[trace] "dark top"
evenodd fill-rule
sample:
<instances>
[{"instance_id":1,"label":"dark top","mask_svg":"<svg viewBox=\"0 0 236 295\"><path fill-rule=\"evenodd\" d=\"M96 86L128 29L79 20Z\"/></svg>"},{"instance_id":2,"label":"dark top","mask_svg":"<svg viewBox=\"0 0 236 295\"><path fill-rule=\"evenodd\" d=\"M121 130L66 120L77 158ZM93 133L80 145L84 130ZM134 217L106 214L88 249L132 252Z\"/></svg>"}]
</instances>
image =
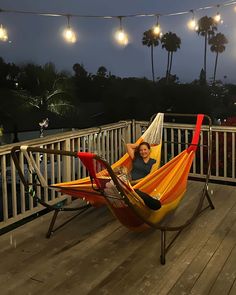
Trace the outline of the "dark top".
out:
<instances>
[{"instance_id":1,"label":"dark top","mask_svg":"<svg viewBox=\"0 0 236 295\"><path fill-rule=\"evenodd\" d=\"M134 158L133 162L133 166L131 172L131 176L132 180L136 180L144 177L149 174L154 163L156 163L156 160L151 158L149 160L146 164L140 156L138 156Z\"/></svg>"}]
</instances>

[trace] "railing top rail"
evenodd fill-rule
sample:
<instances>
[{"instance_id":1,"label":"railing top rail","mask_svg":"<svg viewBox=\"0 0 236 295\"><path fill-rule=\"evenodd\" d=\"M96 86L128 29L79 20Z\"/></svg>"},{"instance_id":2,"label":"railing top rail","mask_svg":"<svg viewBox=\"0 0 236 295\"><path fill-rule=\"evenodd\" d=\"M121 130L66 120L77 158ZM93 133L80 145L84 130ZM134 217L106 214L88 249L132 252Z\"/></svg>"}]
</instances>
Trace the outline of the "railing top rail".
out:
<instances>
[{"instance_id":1,"label":"railing top rail","mask_svg":"<svg viewBox=\"0 0 236 295\"><path fill-rule=\"evenodd\" d=\"M164 127L166 127L178 129L192 129L194 125L196 124L175 123L177 122L164 122ZM216 125L212 125L212 129L213 131L222 132L236 132L236 126L225 126L219 125L221 126ZM136 121L135 120L136 124L142 125L146 125L149 123L146 121ZM203 124L202 127L203 130L205 130L209 127L208 126Z\"/></svg>"},{"instance_id":2,"label":"railing top rail","mask_svg":"<svg viewBox=\"0 0 236 295\"><path fill-rule=\"evenodd\" d=\"M102 126L83 129L80 129L59 133L52 135L48 135L42 138L40 138L24 141L21 142L21 145L28 145L35 146L52 143L56 141L59 142L64 140L68 138L72 139L79 136L86 136L94 133L98 133L102 131L111 130L118 128L121 128L127 125L131 124L132 120L126 120L124 121L120 121L116 123L107 124ZM182 129L193 129L194 124L187 124L172 122L165 122L163 126L167 128ZM229 132L236 133L236 126L222 126L212 125L212 131L219 132ZM4 145L0 147L0 155L10 152L11 148L15 146L19 145L19 143L13 143L11 144ZM149 121L134 121L138 125L143 125L147 126ZM208 130L208 126L204 125L203 124L202 129L204 131Z\"/></svg>"},{"instance_id":3,"label":"railing top rail","mask_svg":"<svg viewBox=\"0 0 236 295\"><path fill-rule=\"evenodd\" d=\"M55 134L53 135L48 135L44 137L29 140L20 142L21 145L29 145L34 146L46 144L49 144L56 141L58 142L63 141L68 138L72 139L79 136L86 136L95 133L97 133L115 129L120 128L127 126L132 123L131 119L126 121L120 121L116 123L112 123L104 125L98 127L94 127L82 129L78 129ZM17 146L19 145L19 141L18 143L14 143L1 146L0 149L0 155L5 153L11 150L12 147Z\"/></svg>"}]
</instances>

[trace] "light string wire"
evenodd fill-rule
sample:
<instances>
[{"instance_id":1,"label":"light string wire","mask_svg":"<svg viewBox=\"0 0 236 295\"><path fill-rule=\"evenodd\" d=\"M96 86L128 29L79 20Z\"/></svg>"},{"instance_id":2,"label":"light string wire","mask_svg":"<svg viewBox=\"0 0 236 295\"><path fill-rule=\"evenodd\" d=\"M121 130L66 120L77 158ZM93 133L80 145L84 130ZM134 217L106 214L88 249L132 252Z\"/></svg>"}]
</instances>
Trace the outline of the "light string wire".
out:
<instances>
[{"instance_id":1,"label":"light string wire","mask_svg":"<svg viewBox=\"0 0 236 295\"><path fill-rule=\"evenodd\" d=\"M166 16L175 16L187 14L191 13L192 11L197 12L197 11L206 10L214 8L224 7L234 5L236 4L236 1L229 1L218 4L214 4L209 6L201 7L195 9L187 10L189 11L184 11L169 13L157 13L159 12L148 14L137 14L117 15L84 15L68 13L60 13L46 12L26 11L21 10L1 9L0 7L0 13L8 13L23 14L27 14L43 16L52 17L67 17L90 18L110 19L117 18L126 18L141 17L145 17Z\"/></svg>"}]
</instances>

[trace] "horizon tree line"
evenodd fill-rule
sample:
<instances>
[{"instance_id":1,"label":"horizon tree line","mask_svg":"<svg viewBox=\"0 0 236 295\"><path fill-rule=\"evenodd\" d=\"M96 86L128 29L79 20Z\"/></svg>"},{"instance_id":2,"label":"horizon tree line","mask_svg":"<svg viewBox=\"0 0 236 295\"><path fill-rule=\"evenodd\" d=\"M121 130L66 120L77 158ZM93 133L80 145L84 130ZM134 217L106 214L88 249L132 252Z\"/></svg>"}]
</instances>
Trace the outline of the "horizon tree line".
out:
<instances>
[{"instance_id":1,"label":"horizon tree line","mask_svg":"<svg viewBox=\"0 0 236 295\"><path fill-rule=\"evenodd\" d=\"M6 124L15 130L24 129L26 123L33 128L37 128L37 123L46 117L56 124L77 127L87 120L94 120L105 123L131 118L146 119L152 114L154 110L180 112L201 112L221 117L235 112L236 85L215 84L215 87L201 83L200 79L187 84L172 82L168 84L160 80L155 83L146 78L121 78L111 74L104 66L100 66L95 74L89 73L82 64L75 63L73 67L74 74L57 71L53 63L48 63L44 65L27 64L19 66L5 63L0 57L0 96L1 100L0 117L0 124ZM85 110L95 102L101 105L96 105L94 111L98 113L90 119Z\"/></svg>"}]
</instances>

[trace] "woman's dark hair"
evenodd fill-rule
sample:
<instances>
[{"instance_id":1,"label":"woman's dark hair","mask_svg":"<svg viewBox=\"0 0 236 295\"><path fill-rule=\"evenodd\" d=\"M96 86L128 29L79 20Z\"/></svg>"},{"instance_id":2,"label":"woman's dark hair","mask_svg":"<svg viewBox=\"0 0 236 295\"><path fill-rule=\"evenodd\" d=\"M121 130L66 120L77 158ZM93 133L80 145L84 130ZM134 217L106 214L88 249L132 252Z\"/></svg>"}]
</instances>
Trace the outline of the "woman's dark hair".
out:
<instances>
[{"instance_id":1,"label":"woman's dark hair","mask_svg":"<svg viewBox=\"0 0 236 295\"><path fill-rule=\"evenodd\" d=\"M135 152L135 157L139 156L140 155L139 152L140 148L142 145L146 145L149 150L151 149L151 147L149 143L147 142L141 142L137 148Z\"/></svg>"},{"instance_id":2,"label":"woman's dark hair","mask_svg":"<svg viewBox=\"0 0 236 295\"><path fill-rule=\"evenodd\" d=\"M147 142L141 142L138 147L138 151L142 145L146 145L150 151L151 147L150 144Z\"/></svg>"}]
</instances>

